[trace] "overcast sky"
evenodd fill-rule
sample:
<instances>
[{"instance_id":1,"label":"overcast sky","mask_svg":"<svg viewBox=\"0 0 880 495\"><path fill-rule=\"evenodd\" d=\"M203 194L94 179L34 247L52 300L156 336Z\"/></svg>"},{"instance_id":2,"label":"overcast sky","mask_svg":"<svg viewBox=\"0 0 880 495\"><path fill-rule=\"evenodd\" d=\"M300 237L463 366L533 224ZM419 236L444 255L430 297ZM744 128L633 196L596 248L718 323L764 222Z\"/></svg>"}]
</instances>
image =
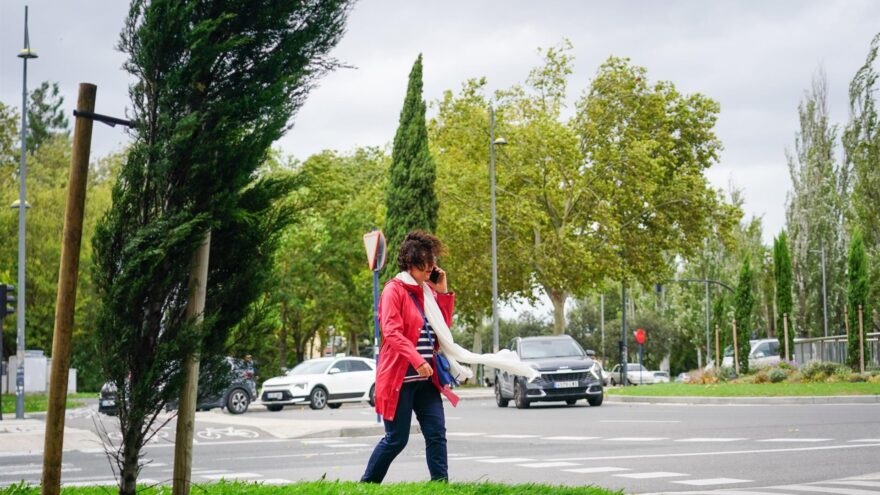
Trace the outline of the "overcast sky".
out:
<instances>
[{"instance_id":1,"label":"overcast sky","mask_svg":"<svg viewBox=\"0 0 880 495\"><path fill-rule=\"evenodd\" d=\"M358 146L385 145L393 139L411 65L419 52L424 54L424 98L430 102L471 77L486 76L491 91L522 82L530 69L541 61L535 49L551 46L568 37L574 45L575 71L569 82L571 102L587 87L599 64L611 55L630 57L635 64L647 67L650 80L671 80L683 92L699 92L721 102L717 133L725 146L719 163L707 173L713 185L726 189L732 184L744 191L746 214L764 217L766 242L783 227L785 195L791 186L784 151L792 147L797 126L797 106L817 69L823 66L828 78L831 121L844 124L848 117L847 87L855 71L863 64L871 39L880 29L880 2L870 0L720 1L464 1L363 0L354 7L346 34L332 55L357 68L337 71L324 79L295 119L295 128L277 144L286 153L302 158L324 149L350 150ZM40 58L29 63L29 88L44 80L60 82L68 113L73 110L79 81L98 85L97 112L123 116L127 102L128 76L120 69L125 57L115 49L128 2L120 0L0 0L0 102L21 105L21 60L15 56L22 47L24 4L30 5L30 41ZM98 125L94 133L93 158L124 146L127 137L121 130Z\"/></svg>"}]
</instances>

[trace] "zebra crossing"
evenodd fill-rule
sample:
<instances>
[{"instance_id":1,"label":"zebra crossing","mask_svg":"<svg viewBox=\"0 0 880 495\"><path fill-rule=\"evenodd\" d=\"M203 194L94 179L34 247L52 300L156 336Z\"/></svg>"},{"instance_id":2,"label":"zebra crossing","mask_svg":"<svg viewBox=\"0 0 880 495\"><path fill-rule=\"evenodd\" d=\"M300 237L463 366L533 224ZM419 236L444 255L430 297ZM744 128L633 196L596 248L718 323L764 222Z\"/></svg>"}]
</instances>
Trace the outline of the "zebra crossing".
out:
<instances>
[{"instance_id":1,"label":"zebra crossing","mask_svg":"<svg viewBox=\"0 0 880 495\"><path fill-rule=\"evenodd\" d=\"M707 490L669 491L646 493L641 495L805 495L816 493L831 495L880 495L880 472L865 475L797 484L775 485L757 487ZM695 481L681 481L677 483L699 486Z\"/></svg>"}]
</instances>

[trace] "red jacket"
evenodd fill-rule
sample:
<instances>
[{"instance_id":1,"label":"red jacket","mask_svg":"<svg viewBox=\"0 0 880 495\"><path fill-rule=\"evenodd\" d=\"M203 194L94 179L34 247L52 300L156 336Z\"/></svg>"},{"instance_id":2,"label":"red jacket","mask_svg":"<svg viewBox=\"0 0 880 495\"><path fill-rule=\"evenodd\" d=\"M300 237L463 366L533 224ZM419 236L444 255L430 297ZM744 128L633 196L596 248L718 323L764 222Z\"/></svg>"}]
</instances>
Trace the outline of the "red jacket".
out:
<instances>
[{"instance_id":1,"label":"red jacket","mask_svg":"<svg viewBox=\"0 0 880 495\"><path fill-rule=\"evenodd\" d=\"M422 307L424 295L420 286L406 284L397 278L393 278L385 284L380 298L378 310L382 337L376 381L375 397L376 411L384 418L393 421L404 376L409 365L417 368L426 362L416 350L416 346L423 323L423 319L408 292L414 294ZM434 297L447 323L451 327L454 305L454 293L440 294L434 291Z\"/></svg>"}]
</instances>

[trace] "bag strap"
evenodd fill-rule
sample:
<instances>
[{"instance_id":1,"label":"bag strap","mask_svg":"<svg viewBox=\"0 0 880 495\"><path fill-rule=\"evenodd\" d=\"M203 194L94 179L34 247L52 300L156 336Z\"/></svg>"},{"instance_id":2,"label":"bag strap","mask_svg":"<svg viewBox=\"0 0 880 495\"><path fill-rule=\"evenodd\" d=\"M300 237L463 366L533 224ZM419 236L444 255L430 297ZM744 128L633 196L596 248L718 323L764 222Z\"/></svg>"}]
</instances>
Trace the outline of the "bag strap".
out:
<instances>
[{"instance_id":1,"label":"bag strap","mask_svg":"<svg viewBox=\"0 0 880 495\"><path fill-rule=\"evenodd\" d=\"M418 303L416 296L411 292L408 289L407 292L413 301L415 305L423 319L423 323L425 326L426 332L428 335L430 344L433 350L434 346L434 341L431 335L432 331L432 328L427 320L426 316L422 308Z\"/></svg>"}]
</instances>

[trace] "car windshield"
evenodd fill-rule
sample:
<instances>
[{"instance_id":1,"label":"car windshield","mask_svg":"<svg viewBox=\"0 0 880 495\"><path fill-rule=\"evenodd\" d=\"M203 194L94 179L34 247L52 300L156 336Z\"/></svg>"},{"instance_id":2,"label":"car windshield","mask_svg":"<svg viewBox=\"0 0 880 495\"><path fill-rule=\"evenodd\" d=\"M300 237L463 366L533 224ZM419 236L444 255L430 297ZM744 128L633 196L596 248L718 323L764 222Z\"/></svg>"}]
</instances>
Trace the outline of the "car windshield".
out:
<instances>
[{"instance_id":1,"label":"car windshield","mask_svg":"<svg viewBox=\"0 0 880 495\"><path fill-rule=\"evenodd\" d=\"M566 339L548 339L546 340L540 340L524 341L520 343L521 359L528 359L547 358L560 357L580 357L584 356L584 352L575 341Z\"/></svg>"},{"instance_id":2,"label":"car windshield","mask_svg":"<svg viewBox=\"0 0 880 495\"><path fill-rule=\"evenodd\" d=\"M323 361L312 360L301 363L288 372L288 375L296 375L319 374L324 373L332 362L331 360Z\"/></svg>"},{"instance_id":3,"label":"car windshield","mask_svg":"<svg viewBox=\"0 0 880 495\"><path fill-rule=\"evenodd\" d=\"M628 364L627 369L629 371L646 371L646 369L642 366L638 364Z\"/></svg>"}]
</instances>

